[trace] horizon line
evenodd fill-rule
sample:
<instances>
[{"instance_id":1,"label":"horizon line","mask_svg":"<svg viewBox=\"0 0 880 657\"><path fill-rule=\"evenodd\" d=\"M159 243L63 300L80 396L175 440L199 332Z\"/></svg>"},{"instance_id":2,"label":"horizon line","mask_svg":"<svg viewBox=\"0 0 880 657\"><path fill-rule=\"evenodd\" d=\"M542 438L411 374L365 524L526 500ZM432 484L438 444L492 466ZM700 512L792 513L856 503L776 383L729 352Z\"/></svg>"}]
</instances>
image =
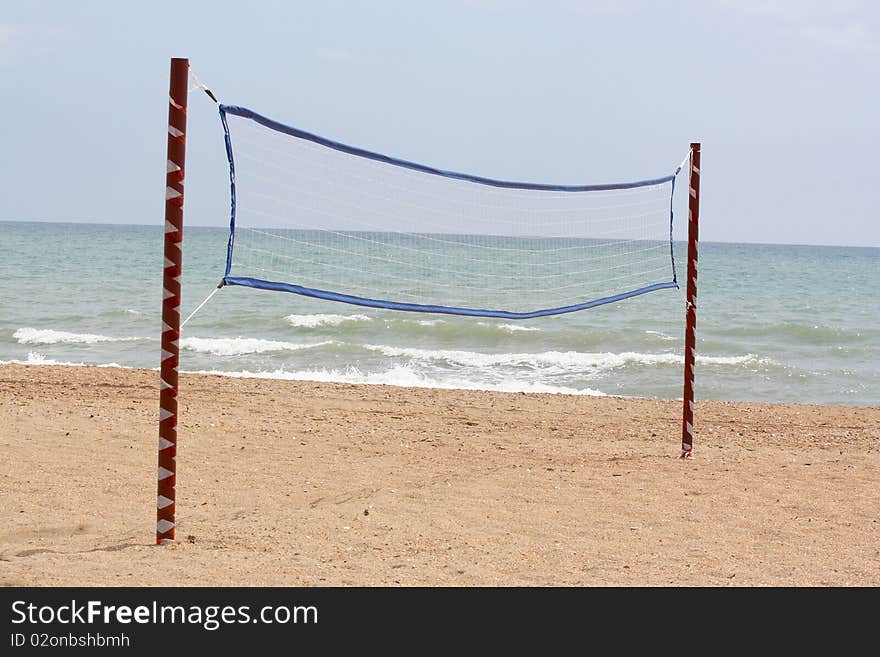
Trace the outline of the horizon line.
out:
<instances>
[{"instance_id":1,"label":"horizon line","mask_svg":"<svg viewBox=\"0 0 880 657\"><path fill-rule=\"evenodd\" d=\"M729 240L715 240L701 239L699 243L708 244L723 244L769 246L808 246L850 248L871 248L876 249L880 248L880 241L876 244L839 244L792 242L772 242ZM84 220L27 219L0 219L0 223L41 223L64 224L109 226L137 226L161 228L164 224L160 222L152 223L122 223L114 221L104 221L92 219ZM187 224L184 228L211 228L228 230L228 225L200 224ZM686 238L672 241L686 243Z\"/></svg>"}]
</instances>

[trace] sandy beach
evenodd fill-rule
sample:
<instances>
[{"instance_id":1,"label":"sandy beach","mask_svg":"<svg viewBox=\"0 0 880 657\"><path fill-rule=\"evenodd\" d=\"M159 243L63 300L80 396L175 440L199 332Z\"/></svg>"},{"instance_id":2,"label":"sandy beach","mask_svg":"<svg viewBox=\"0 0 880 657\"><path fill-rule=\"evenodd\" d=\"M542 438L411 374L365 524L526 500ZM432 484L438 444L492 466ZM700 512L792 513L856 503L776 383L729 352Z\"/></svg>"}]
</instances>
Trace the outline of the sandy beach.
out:
<instances>
[{"instance_id":1,"label":"sandy beach","mask_svg":"<svg viewBox=\"0 0 880 657\"><path fill-rule=\"evenodd\" d=\"M181 385L177 545L154 546L158 372L130 369L0 365L0 425L2 524L0 531L0 584L18 585L880 585L880 408L698 402L695 459L679 461L680 401L442 390L183 375Z\"/></svg>"}]
</instances>

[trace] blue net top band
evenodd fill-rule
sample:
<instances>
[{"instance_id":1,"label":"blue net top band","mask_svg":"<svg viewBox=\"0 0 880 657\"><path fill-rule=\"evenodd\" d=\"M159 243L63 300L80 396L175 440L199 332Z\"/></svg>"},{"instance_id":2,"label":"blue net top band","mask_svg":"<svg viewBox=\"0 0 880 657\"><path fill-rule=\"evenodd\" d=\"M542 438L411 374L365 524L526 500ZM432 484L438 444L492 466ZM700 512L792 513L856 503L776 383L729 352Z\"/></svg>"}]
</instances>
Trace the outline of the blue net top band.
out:
<instances>
[{"instance_id":1,"label":"blue net top band","mask_svg":"<svg viewBox=\"0 0 880 657\"><path fill-rule=\"evenodd\" d=\"M225 121L225 114L230 114L251 120L269 129L318 144L348 154L433 175L499 188L563 192L583 192L627 189L650 186L671 182L676 176L672 174L657 178L631 182L579 185L562 185L505 181L452 171L443 170L340 143L278 122L244 107L229 105L220 105L220 112Z\"/></svg>"}]
</instances>

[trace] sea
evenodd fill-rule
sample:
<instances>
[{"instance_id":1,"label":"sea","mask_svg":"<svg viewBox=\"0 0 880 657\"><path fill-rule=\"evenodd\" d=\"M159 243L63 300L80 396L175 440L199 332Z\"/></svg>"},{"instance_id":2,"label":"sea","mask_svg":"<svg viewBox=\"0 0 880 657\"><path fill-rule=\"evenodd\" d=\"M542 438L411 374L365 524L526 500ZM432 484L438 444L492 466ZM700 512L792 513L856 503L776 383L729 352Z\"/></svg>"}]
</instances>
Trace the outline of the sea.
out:
<instances>
[{"instance_id":1,"label":"sea","mask_svg":"<svg viewBox=\"0 0 880 657\"><path fill-rule=\"evenodd\" d=\"M682 398L685 305L683 290L663 290L580 312L529 320L504 320L379 310L242 287L222 287L184 328L181 343L181 370L227 376L535 393ZM880 248L716 243L708 242L700 245L695 391L697 399L872 406L880 405ZM163 227L159 226L23 222L0 222L0 363L158 369L159 364ZM182 315L187 316L215 288L223 274L228 233L225 228L187 227L185 234ZM684 272L685 244L674 244L679 271Z\"/></svg>"}]
</instances>

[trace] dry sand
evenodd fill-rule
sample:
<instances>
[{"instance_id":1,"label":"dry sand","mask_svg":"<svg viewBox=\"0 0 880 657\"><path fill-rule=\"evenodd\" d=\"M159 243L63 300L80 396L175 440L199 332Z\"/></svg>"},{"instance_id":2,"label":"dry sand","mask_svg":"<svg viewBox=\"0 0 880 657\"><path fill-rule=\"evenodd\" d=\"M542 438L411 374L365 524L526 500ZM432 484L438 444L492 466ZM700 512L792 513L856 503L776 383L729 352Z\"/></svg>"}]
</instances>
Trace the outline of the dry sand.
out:
<instances>
[{"instance_id":1,"label":"dry sand","mask_svg":"<svg viewBox=\"0 0 880 657\"><path fill-rule=\"evenodd\" d=\"M679 461L680 401L456 391L196 376L182 376L177 545L154 546L158 372L101 368L0 365L0 428L2 515L0 526L0 584L18 585L880 585L880 408L698 402L695 459Z\"/></svg>"}]
</instances>

